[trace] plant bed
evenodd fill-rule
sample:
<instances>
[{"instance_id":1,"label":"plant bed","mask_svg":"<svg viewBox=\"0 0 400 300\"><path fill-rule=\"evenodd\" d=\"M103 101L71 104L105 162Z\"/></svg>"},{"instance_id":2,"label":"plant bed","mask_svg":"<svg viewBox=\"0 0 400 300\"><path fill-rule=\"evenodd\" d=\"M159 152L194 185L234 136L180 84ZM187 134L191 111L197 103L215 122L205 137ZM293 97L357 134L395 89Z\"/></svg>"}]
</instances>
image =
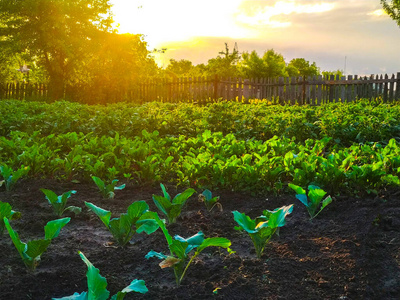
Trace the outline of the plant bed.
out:
<instances>
[{"instance_id":1,"label":"plant bed","mask_svg":"<svg viewBox=\"0 0 400 300\"><path fill-rule=\"evenodd\" d=\"M123 190L117 192L114 199L104 199L93 184L81 184L43 180L26 179L20 182L16 191L0 191L0 201L11 203L12 209L21 213L21 219L9 221L24 241L43 237L43 226L55 217L40 188L50 189L59 194L69 190L78 191L68 200L69 204L83 208L81 214L65 213L71 220L64 228L42 256L42 260L34 272L27 270L6 231L0 238L0 299L47 299L63 297L87 290L86 274L87 268L77 253L81 250L107 280L108 288L112 295L121 290L136 278L145 280L149 292L143 295L136 293L127 294L125 299L400 299L400 194L396 191L388 191L379 197L371 196L356 198L339 196L314 219L310 221L306 208L296 199L294 193L253 197L248 194L215 189L212 193L219 196L223 211L216 208L210 212L196 197L203 191L199 189L188 201L176 223L167 226L171 235L190 236L202 231L206 237L225 237L232 241L231 249L236 253L228 253L225 249L213 247L205 249L193 262L180 286L176 285L172 270L159 268L158 261L144 257L151 250L169 252L161 229L150 235L139 233L124 247L119 247L114 241L112 236L95 214L86 209L84 202L90 202L113 212L113 217L120 216L133 201L145 200L152 211L158 211L152 200L152 195L160 195L161 191L159 185L138 187L129 185ZM257 259L253 245L247 234L236 231L232 211L244 212L252 218L259 216L266 209L270 210L295 203L293 211L287 218L287 224L281 228L279 236L275 235L267 245L261 259ZM185 189L168 186L168 190L174 195Z\"/></svg>"}]
</instances>

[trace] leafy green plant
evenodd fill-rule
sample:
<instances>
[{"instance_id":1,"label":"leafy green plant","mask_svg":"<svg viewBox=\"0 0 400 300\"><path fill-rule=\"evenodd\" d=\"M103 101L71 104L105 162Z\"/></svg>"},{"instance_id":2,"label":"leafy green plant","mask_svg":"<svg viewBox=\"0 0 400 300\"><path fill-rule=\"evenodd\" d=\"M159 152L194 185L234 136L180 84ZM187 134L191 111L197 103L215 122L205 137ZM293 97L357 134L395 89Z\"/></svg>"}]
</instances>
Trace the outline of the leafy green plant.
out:
<instances>
[{"instance_id":1,"label":"leafy green plant","mask_svg":"<svg viewBox=\"0 0 400 300\"><path fill-rule=\"evenodd\" d=\"M323 201L322 199L327 193L322 189L317 186L313 185L308 185L308 198L305 190L299 186L290 183L289 186L291 188L297 193L296 198L302 202L306 207L309 214L311 220L317 216L324 208L332 202L331 196L327 196ZM319 208L320 204L322 206Z\"/></svg>"},{"instance_id":2,"label":"leafy green plant","mask_svg":"<svg viewBox=\"0 0 400 300\"><path fill-rule=\"evenodd\" d=\"M15 171L11 168L6 165L2 165L1 167L0 165L0 174L3 178L5 180L1 181L0 182L0 186L5 183L5 187L7 191L8 191L12 190L18 180L29 172L29 167L25 167L23 166Z\"/></svg>"},{"instance_id":3,"label":"leafy green plant","mask_svg":"<svg viewBox=\"0 0 400 300\"><path fill-rule=\"evenodd\" d=\"M286 224L286 216L292 212L293 208L293 204L288 206L284 206L280 208L275 209L274 211L264 210L262 215L258 217L253 220L248 216L243 213L237 211L233 211L234 219L240 226L234 228L237 230L245 230L250 236L252 240L255 247L257 257L261 258L263 252L266 245L279 228Z\"/></svg>"},{"instance_id":4,"label":"leafy green plant","mask_svg":"<svg viewBox=\"0 0 400 300\"><path fill-rule=\"evenodd\" d=\"M0 235L4 233L5 227L4 219L2 218L6 218L9 220L17 219L20 218L21 214L22 213L14 211L9 203L0 201Z\"/></svg>"},{"instance_id":5,"label":"leafy green plant","mask_svg":"<svg viewBox=\"0 0 400 300\"><path fill-rule=\"evenodd\" d=\"M229 248L231 241L225 238L220 237L216 237L204 239L204 235L201 231L194 235L186 239L176 234L173 239L167 229L164 222L160 219L157 213L152 212L146 214L156 220L163 232L167 241L170 252L170 255L166 255L160 252L156 252L152 250L144 257L148 258L155 257L163 260L159 265L162 268L172 267L173 269L177 285L180 285L190 265L193 261L205 248L213 246L216 247ZM195 252L189 261L189 253L195 249Z\"/></svg>"},{"instance_id":6,"label":"leafy green plant","mask_svg":"<svg viewBox=\"0 0 400 300\"><path fill-rule=\"evenodd\" d=\"M182 193L177 194L171 201L171 197L166 190L165 186L161 183L160 185L164 196L154 195L152 197L155 204L160 211L167 216L168 222L170 224L175 223L177 218L180 214L183 207L188 199L195 191L194 189L190 188L187 189Z\"/></svg>"},{"instance_id":7,"label":"leafy green plant","mask_svg":"<svg viewBox=\"0 0 400 300\"><path fill-rule=\"evenodd\" d=\"M45 195L50 205L52 205L53 209L53 210L56 215L61 217L64 212L68 210L74 213L75 213L75 215L80 213L82 209L79 207L74 206L70 206L66 207L67 201L71 196L71 195L76 193L75 189L64 193L61 195L56 195L53 191L46 189L40 189Z\"/></svg>"},{"instance_id":8,"label":"leafy green plant","mask_svg":"<svg viewBox=\"0 0 400 300\"><path fill-rule=\"evenodd\" d=\"M118 186L117 185L118 180L116 179L112 180L111 183L107 184L105 184L103 180L102 181L99 177L93 176L91 177L99 189L101 193L104 198L113 199L115 195L115 190L121 190L125 188L125 184Z\"/></svg>"},{"instance_id":9,"label":"leafy green plant","mask_svg":"<svg viewBox=\"0 0 400 300\"><path fill-rule=\"evenodd\" d=\"M199 196L199 201L204 203L208 211L211 211L216 205L222 212L222 205L218 202L220 198L219 196L213 197L212 198L212 193L210 190L206 189Z\"/></svg>"},{"instance_id":10,"label":"leafy green plant","mask_svg":"<svg viewBox=\"0 0 400 300\"><path fill-rule=\"evenodd\" d=\"M106 278L100 275L100 271L87 259L83 253L79 251L78 253L83 261L84 261L88 268L87 275L86 273L88 288L88 292L75 293L71 296L64 297L60 298L51 298L54 300L108 300L110 293L107 289L107 282ZM111 297L111 300L120 300L124 299L125 295L130 292L146 293L148 290L143 280L134 279L130 284L121 291Z\"/></svg>"},{"instance_id":11,"label":"leafy green plant","mask_svg":"<svg viewBox=\"0 0 400 300\"><path fill-rule=\"evenodd\" d=\"M150 234L156 231L160 227L154 219L146 219L145 214L149 208L145 201L136 201L129 206L126 213L121 214L119 218L111 218L111 212L103 209L89 202L85 202L86 207L96 214L112 234L117 243L121 246L125 245L130 241L134 234L143 232Z\"/></svg>"},{"instance_id":12,"label":"leafy green plant","mask_svg":"<svg viewBox=\"0 0 400 300\"><path fill-rule=\"evenodd\" d=\"M61 230L70 220L70 218L64 218L50 221L44 226L45 235L45 239L33 240L26 243L22 242L19 237L17 232L13 230L8 220L5 216L3 219L6 227L11 238L23 261L27 268L33 271L39 263L42 254L46 251L52 240L58 236Z\"/></svg>"}]
</instances>

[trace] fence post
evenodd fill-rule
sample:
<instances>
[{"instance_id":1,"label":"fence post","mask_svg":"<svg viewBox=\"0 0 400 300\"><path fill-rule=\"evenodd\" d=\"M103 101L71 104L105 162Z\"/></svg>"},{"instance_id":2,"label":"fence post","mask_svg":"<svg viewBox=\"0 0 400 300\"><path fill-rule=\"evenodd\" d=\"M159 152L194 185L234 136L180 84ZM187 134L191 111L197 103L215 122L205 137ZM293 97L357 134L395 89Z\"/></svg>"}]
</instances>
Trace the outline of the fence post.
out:
<instances>
[{"instance_id":1,"label":"fence post","mask_svg":"<svg viewBox=\"0 0 400 300\"><path fill-rule=\"evenodd\" d=\"M219 80L218 75L215 75L213 85L214 85L213 90L213 94L214 100L218 99L218 88Z\"/></svg>"},{"instance_id":2,"label":"fence post","mask_svg":"<svg viewBox=\"0 0 400 300\"><path fill-rule=\"evenodd\" d=\"M395 100L400 100L400 72L398 72L396 77L396 81L395 96Z\"/></svg>"},{"instance_id":3,"label":"fence post","mask_svg":"<svg viewBox=\"0 0 400 300\"><path fill-rule=\"evenodd\" d=\"M250 98L250 80L248 79L244 79L243 84L243 93L244 103L248 103L248 99Z\"/></svg>"}]
</instances>

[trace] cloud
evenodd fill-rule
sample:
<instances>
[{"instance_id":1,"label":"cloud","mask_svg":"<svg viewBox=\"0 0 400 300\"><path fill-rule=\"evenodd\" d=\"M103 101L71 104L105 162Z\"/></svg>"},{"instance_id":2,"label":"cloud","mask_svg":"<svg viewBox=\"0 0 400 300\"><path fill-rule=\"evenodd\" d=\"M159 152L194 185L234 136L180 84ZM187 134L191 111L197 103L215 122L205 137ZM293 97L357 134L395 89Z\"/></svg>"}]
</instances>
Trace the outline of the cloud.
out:
<instances>
[{"instance_id":1,"label":"cloud","mask_svg":"<svg viewBox=\"0 0 400 300\"><path fill-rule=\"evenodd\" d=\"M273 5L265 4L265 1L244 1L242 4L242 12L236 15L236 21L242 25L253 26L259 26L275 28L291 26L292 22L290 20L289 16L296 14L316 14L330 11L335 7L335 3L320 2L316 3L315 1L304 1L285 0L281 1L276 1Z\"/></svg>"}]
</instances>

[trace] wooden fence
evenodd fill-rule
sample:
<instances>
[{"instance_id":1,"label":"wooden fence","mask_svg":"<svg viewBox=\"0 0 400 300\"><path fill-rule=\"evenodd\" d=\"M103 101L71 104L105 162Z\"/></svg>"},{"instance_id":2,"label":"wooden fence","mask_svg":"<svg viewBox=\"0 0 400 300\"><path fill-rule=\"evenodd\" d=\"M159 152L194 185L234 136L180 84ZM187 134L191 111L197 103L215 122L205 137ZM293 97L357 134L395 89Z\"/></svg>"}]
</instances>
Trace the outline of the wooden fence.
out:
<instances>
[{"instance_id":1,"label":"wooden fence","mask_svg":"<svg viewBox=\"0 0 400 300\"><path fill-rule=\"evenodd\" d=\"M151 101L174 102L190 102L205 103L219 99L245 102L251 99L264 99L277 103L306 104L317 105L327 102L352 101L362 98L372 99L379 98L386 102L400 99L400 72L395 75L390 75L353 76L351 75L340 77L331 76L327 78L316 76L307 78L299 77L250 79L207 77L164 79L149 80L133 85L127 90L119 90L116 96L111 101L125 101L146 102ZM39 99L47 98L47 87L43 85L32 85L24 83L0 85L0 99ZM107 90L102 92L107 95ZM66 99L69 93L65 93Z\"/></svg>"}]
</instances>

